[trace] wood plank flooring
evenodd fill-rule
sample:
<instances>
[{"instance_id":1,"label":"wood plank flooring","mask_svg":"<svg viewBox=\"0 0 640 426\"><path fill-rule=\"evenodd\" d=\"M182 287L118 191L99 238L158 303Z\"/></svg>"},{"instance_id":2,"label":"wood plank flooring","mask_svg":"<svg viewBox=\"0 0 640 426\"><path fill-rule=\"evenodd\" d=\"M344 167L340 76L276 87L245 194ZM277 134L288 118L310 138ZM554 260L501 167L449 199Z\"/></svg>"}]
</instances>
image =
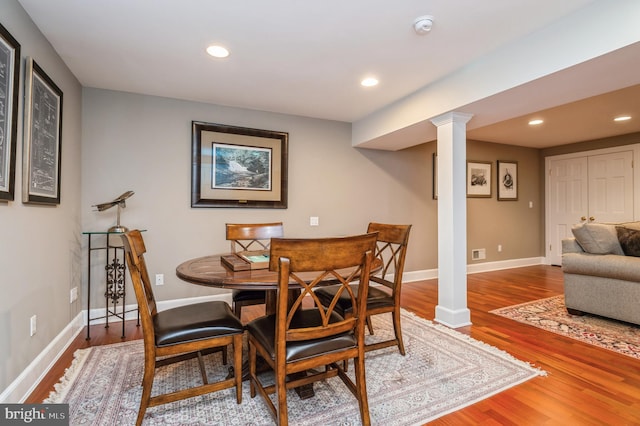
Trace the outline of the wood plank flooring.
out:
<instances>
[{"instance_id":1,"label":"wood plank flooring","mask_svg":"<svg viewBox=\"0 0 640 426\"><path fill-rule=\"evenodd\" d=\"M468 407L440 418L430 424L438 425L640 425L640 360L621 355L488 313L494 309L560 294L564 291L561 268L549 266L533 266L468 275L468 304L473 325L457 330L503 350L546 371L549 376L535 378ZM120 342L120 327L113 326L108 329L96 324L91 331L92 339L88 342L84 340L84 332L78 337L26 402L42 402L70 364L76 349L90 346ZM403 307L427 319L433 320L437 301L437 279L404 284L402 298ZM132 320L127 325L127 340L141 338L141 331ZM250 307L243 310L243 321L261 314L261 308Z\"/></svg>"}]
</instances>

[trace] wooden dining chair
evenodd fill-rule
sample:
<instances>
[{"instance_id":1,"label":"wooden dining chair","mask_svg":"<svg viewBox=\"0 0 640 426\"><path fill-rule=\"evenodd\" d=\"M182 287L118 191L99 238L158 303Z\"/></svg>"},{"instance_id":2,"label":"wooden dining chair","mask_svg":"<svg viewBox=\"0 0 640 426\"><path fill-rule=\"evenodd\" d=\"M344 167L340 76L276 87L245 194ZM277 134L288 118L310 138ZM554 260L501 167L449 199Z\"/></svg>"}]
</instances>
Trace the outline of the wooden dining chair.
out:
<instances>
[{"instance_id":1,"label":"wooden dining chair","mask_svg":"<svg viewBox=\"0 0 640 426\"><path fill-rule=\"evenodd\" d=\"M226 223L226 239L230 241L231 245L231 252L264 250L268 250L271 238L284 237L283 222L277 222L275 223L239 224ZM241 318L242 307L253 305L264 304L266 299L266 294L264 290L232 290L232 305L235 315L239 318Z\"/></svg>"},{"instance_id":2,"label":"wooden dining chair","mask_svg":"<svg viewBox=\"0 0 640 426\"><path fill-rule=\"evenodd\" d=\"M288 424L287 399L287 389L338 375L358 400L361 419L364 425L370 424L365 378L364 349L365 304L359 304L357 300L366 300L371 264L375 250L376 234L366 234L353 237L317 239L272 239L269 270L278 271L278 284L276 313L256 319L247 324L249 346L250 380L251 397L255 397L257 391L263 398L279 426ZM350 298L354 307L353 315L346 319L335 312L335 302L324 309L313 290L329 280L339 282L338 298L344 293ZM265 386L255 372L257 355L263 358L275 373L275 385ZM355 359L355 384L345 373L339 361ZM356 279L361 280L357 295L350 285ZM276 394L277 406L271 401L269 394ZM306 372L313 367L323 367L321 371Z\"/></svg>"},{"instance_id":3,"label":"wooden dining chair","mask_svg":"<svg viewBox=\"0 0 640 426\"><path fill-rule=\"evenodd\" d=\"M367 324L370 334L374 334L370 316L379 314L392 313L394 332L394 339L370 344L366 346L366 351L374 350L397 345L400 353L405 356L405 351L401 328L401 308L400 303L403 274L406 254L411 225L399 225L375 223L370 223L366 232L377 232L377 237L376 257L382 259L382 268L370 278L370 282L380 284L380 286L370 285L367 302ZM334 286L320 288L315 292L325 307L332 303L340 287ZM336 311L343 316L352 315L353 309L350 298L343 293L339 300ZM357 284L354 284L354 293L357 289Z\"/></svg>"},{"instance_id":4,"label":"wooden dining chair","mask_svg":"<svg viewBox=\"0 0 640 426\"><path fill-rule=\"evenodd\" d=\"M204 302L158 311L149 278L144 256L146 249L140 230L132 230L122 235L127 263L136 297L143 329L144 353L145 360L142 386L143 390L136 425L141 425L147 408L224 389L235 387L237 403L241 403L242 390L242 343L244 327L226 302L218 301ZM170 393L151 396L152 389L156 368L195 357L198 358L203 384L195 387L180 390ZM203 354L218 348L223 348L223 363L226 363L226 346L233 344L234 377L212 383L208 382L203 360Z\"/></svg>"}]
</instances>

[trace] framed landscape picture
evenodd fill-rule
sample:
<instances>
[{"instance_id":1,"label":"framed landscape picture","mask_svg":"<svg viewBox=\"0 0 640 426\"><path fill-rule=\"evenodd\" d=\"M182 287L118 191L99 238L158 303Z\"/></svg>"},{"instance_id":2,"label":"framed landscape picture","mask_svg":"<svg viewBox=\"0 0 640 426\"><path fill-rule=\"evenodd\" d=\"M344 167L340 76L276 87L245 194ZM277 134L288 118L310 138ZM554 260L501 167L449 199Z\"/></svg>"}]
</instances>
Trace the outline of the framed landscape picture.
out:
<instances>
[{"instance_id":1,"label":"framed landscape picture","mask_svg":"<svg viewBox=\"0 0 640 426\"><path fill-rule=\"evenodd\" d=\"M259 208L287 208L287 191L288 133L193 121L192 126L192 180L191 207L236 207Z\"/></svg>"},{"instance_id":2,"label":"framed landscape picture","mask_svg":"<svg viewBox=\"0 0 640 426\"><path fill-rule=\"evenodd\" d=\"M31 58L27 58L26 63L24 135L23 154L23 203L60 204L61 150L63 94L60 89L36 62Z\"/></svg>"},{"instance_id":3,"label":"framed landscape picture","mask_svg":"<svg viewBox=\"0 0 640 426\"><path fill-rule=\"evenodd\" d=\"M515 161L504 161L498 160L497 165L498 171L497 184L498 192L497 197L499 201L514 201L518 200L518 163Z\"/></svg>"},{"instance_id":4,"label":"framed landscape picture","mask_svg":"<svg viewBox=\"0 0 640 426\"><path fill-rule=\"evenodd\" d=\"M20 45L12 35L0 23L0 201L14 201L17 126L18 118L18 101L20 65Z\"/></svg>"},{"instance_id":5,"label":"framed landscape picture","mask_svg":"<svg viewBox=\"0 0 640 426\"><path fill-rule=\"evenodd\" d=\"M480 197L489 198L491 197L492 179L492 162L472 161L467 161L467 197Z\"/></svg>"}]
</instances>

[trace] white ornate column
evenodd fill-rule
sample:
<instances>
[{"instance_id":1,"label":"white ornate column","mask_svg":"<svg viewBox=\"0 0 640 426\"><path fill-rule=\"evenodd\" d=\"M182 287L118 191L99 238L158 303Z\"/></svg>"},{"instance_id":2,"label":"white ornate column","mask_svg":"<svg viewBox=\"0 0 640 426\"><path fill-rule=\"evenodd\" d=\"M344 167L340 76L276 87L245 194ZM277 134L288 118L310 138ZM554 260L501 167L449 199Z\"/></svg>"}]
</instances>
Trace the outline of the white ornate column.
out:
<instances>
[{"instance_id":1,"label":"white ornate column","mask_svg":"<svg viewBox=\"0 0 640 426\"><path fill-rule=\"evenodd\" d=\"M438 172L437 176L438 204L438 304L435 310L435 321L454 328L470 325L470 311L467 306L467 210L466 187L466 124L473 115L454 112L450 112L431 119L432 123L437 127L437 146Z\"/></svg>"}]
</instances>

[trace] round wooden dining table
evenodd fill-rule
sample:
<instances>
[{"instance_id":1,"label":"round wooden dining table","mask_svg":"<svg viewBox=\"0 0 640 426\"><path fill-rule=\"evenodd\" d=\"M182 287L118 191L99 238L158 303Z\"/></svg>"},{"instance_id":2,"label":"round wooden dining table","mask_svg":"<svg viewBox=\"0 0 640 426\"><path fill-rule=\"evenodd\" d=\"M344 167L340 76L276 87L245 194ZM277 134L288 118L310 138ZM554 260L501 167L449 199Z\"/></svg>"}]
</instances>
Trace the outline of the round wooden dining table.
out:
<instances>
[{"instance_id":1,"label":"round wooden dining table","mask_svg":"<svg viewBox=\"0 0 640 426\"><path fill-rule=\"evenodd\" d=\"M267 315L275 313L276 293L278 286L278 273L267 268L250 270L234 271L222 263L221 257L229 254L205 256L185 261L176 268L176 274L181 280L198 285L219 288L246 290L267 290L266 295L265 311ZM292 291L300 290L299 284L292 282Z\"/></svg>"},{"instance_id":2,"label":"round wooden dining table","mask_svg":"<svg viewBox=\"0 0 640 426\"><path fill-rule=\"evenodd\" d=\"M276 293L278 286L278 273L267 268L250 270L234 271L222 263L221 257L229 254L222 254L205 256L188 260L180 264L176 269L176 274L181 280L198 285L219 288L249 290L267 290L265 311L267 315L275 313ZM382 262L378 259L374 259L371 270L373 274L382 267ZM299 291L301 286L293 280L290 284L290 291ZM308 273L309 281L316 277L316 273ZM302 273L298 275L304 280L306 274ZM327 281L327 286L334 283Z\"/></svg>"},{"instance_id":3,"label":"round wooden dining table","mask_svg":"<svg viewBox=\"0 0 640 426\"><path fill-rule=\"evenodd\" d=\"M220 255L210 255L188 260L179 265L176 269L176 275L183 280L195 284L213 287L233 289L256 290L273 290L277 288L278 280L277 273L268 269L259 269L238 271L234 271L224 265L220 258L229 254L222 254Z\"/></svg>"}]
</instances>

